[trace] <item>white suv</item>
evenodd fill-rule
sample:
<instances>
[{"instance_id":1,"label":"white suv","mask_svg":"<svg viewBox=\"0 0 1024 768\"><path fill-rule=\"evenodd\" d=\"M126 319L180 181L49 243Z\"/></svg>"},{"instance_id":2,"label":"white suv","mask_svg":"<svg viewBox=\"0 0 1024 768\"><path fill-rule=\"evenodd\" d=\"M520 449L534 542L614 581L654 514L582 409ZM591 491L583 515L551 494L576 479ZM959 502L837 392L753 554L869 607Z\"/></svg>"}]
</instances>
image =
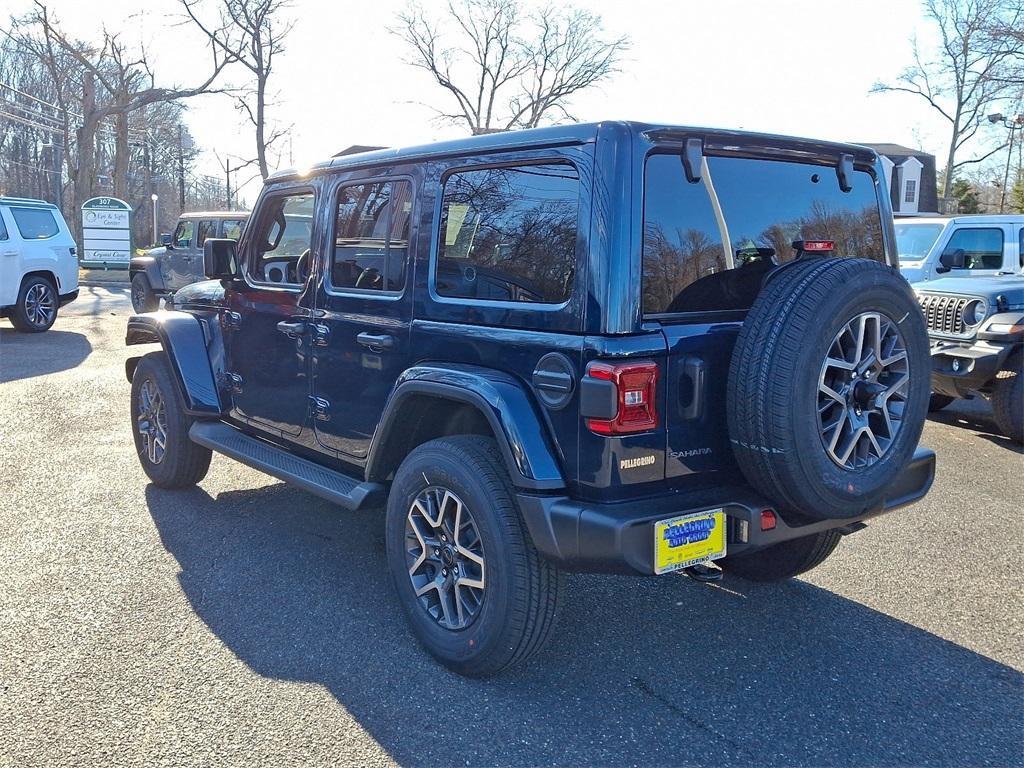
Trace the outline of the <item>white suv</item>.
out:
<instances>
[{"instance_id":1,"label":"white suv","mask_svg":"<svg viewBox=\"0 0 1024 768\"><path fill-rule=\"evenodd\" d=\"M42 332L50 328L55 321L59 307L78 298L78 262L74 239L58 208L44 201L24 198L0 197L0 317L9 317L16 330L27 332Z\"/></svg>"},{"instance_id":2,"label":"white suv","mask_svg":"<svg viewBox=\"0 0 1024 768\"><path fill-rule=\"evenodd\" d=\"M911 284L947 276L961 277L1017 273L1024 264L1024 215L965 215L952 217L927 217L895 220L895 229L901 273Z\"/></svg>"}]
</instances>

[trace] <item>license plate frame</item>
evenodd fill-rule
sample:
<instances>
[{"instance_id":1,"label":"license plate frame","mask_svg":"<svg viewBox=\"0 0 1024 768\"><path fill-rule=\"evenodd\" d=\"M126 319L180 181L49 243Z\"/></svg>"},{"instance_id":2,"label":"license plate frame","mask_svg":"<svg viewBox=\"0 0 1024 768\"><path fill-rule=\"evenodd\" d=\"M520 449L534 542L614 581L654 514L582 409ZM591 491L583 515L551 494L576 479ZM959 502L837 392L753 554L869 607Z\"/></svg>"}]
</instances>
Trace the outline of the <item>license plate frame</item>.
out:
<instances>
[{"instance_id":1,"label":"license plate frame","mask_svg":"<svg viewBox=\"0 0 1024 768\"><path fill-rule=\"evenodd\" d=\"M653 528L654 560L654 574L659 575L724 558L727 553L726 516L723 508L715 508L662 519L655 522Z\"/></svg>"}]
</instances>

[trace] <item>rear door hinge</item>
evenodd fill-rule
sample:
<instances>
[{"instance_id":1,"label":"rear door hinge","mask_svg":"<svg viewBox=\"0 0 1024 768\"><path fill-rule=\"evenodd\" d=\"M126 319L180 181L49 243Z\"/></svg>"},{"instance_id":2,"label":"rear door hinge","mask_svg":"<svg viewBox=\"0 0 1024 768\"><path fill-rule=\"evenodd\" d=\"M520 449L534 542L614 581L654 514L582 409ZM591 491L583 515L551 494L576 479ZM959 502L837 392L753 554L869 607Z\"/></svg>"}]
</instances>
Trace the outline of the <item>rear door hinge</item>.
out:
<instances>
[{"instance_id":1,"label":"rear door hinge","mask_svg":"<svg viewBox=\"0 0 1024 768\"><path fill-rule=\"evenodd\" d=\"M241 326L241 314L233 311L226 311L223 316L224 318L224 328L232 330L238 330Z\"/></svg>"},{"instance_id":2,"label":"rear door hinge","mask_svg":"<svg viewBox=\"0 0 1024 768\"><path fill-rule=\"evenodd\" d=\"M323 421L329 421L331 417L329 412L330 406L330 402L326 399L314 396L309 397L311 413L315 419Z\"/></svg>"},{"instance_id":3,"label":"rear door hinge","mask_svg":"<svg viewBox=\"0 0 1024 768\"><path fill-rule=\"evenodd\" d=\"M234 393L241 393L243 386L243 380L241 376L236 373L230 372L226 372L224 375L224 381L229 390Z\"/></svg>"}]
</instances>

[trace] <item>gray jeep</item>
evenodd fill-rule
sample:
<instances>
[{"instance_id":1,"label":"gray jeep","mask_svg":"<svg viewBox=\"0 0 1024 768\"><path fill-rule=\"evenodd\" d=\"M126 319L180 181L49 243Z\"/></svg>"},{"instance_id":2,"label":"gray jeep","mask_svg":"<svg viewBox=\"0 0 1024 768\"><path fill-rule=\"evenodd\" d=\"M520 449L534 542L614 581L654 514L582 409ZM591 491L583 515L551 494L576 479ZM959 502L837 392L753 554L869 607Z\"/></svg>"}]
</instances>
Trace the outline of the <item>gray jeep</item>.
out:
<instances>
[{"instance_id":1,"label":"gray jeep","mask_svg":"<svg viewBox=\"0 0 1024 768\"><path fill-rule=\"evenodd\" d=\"M946 278L921 284L915 290L927 322L933 366L930 411L940 410L959 398L970 398L980 394L991 401L995 420L1001 432L1018 443L1024 442L1024 374L1024 273L986 277Z\"/></svg>"},{"instance_id":2,"label":"gray jeep","mask_svg":"<svg viewBox=\"0 0 1024 768\"><path fill-rule=\"evenodd\" d=\"M161 297L165 297L185 286L205 279L203 268L203 248L206 238L222 238L239 239L249 215L247 211L183 213L178 221L174 233L161 235L161 247L150 249L144 255L131 257L129 272L132 305L137 313L158 310Z\"/></svg>"}]
</instances>

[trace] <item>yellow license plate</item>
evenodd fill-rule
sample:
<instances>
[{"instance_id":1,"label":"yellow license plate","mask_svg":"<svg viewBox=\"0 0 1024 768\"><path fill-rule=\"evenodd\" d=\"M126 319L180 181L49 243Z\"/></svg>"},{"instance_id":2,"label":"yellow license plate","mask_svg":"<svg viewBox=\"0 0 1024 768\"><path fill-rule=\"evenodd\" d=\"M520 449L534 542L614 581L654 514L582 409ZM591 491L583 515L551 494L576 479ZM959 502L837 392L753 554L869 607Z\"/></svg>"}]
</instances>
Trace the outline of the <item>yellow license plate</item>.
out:
<instances>
[{"instance_id":1,"label":"yellow license plate","mask_svg":"<svg viewBox=\"0 0 1024 768\"><path fill-rule=\"evenodd\" d=\"M726 555L725 516L723 509L715 509L657 521L654 527L655 573L660 574L715 560Z\"/></svg>"}]
</instances>

